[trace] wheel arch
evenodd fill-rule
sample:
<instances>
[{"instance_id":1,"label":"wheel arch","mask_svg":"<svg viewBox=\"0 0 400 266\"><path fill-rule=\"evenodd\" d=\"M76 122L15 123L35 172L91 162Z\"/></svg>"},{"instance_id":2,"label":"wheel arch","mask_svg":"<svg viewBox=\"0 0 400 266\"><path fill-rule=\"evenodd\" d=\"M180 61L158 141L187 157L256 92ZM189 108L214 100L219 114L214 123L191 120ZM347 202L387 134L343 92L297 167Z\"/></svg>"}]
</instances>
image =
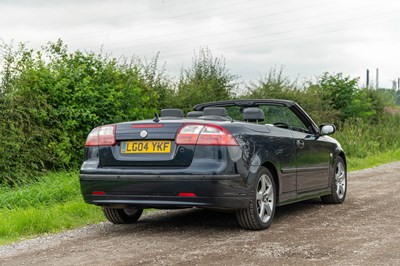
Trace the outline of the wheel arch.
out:
<instances>
[{"instance_id":1,"label":"wheel arch","mask_svg":"<svg viewBox=\"0 0 400 266\"><path fill-rule=\"evenodd\" d=\"M329 169L329 183L330 185L333 181L334 183L334 177L335 165L338 158L340 157L344 162L345 171L347 172L347 159L345 154L343 150L338 147L337 147L334 152L334 155L331 159Z\"/></svg>"},{"instance_id":2,"label":"wheel arch","mask_svg":"<svg viewBox=\"0 0 400 266\"><path fill-rule=\"evenodd\" d=\"M345 153L342 151L340 151L338 155L339 158L340 156L343 160L345 164L346 172L347 170L347 161Z\"/></svg>"}]
</instances>

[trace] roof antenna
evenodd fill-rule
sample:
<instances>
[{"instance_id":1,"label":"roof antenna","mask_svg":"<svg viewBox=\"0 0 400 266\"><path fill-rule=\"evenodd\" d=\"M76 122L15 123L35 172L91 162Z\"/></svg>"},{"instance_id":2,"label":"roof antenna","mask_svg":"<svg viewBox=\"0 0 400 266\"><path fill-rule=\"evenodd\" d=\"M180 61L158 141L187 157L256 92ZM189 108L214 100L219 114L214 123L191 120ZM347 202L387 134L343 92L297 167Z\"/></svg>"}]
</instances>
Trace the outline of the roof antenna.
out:
<instances>
[{"instance_id":1,"label":"roof antenna","mask_svg":"<svg viewBox=\"0 0 400 266\"><path fill-rule=\"evenodd\" d=\"M154 122L157 123L161 120L160 119L156 111L155 113L155 117L153 119Z\"/></svg>"}]
</instances>

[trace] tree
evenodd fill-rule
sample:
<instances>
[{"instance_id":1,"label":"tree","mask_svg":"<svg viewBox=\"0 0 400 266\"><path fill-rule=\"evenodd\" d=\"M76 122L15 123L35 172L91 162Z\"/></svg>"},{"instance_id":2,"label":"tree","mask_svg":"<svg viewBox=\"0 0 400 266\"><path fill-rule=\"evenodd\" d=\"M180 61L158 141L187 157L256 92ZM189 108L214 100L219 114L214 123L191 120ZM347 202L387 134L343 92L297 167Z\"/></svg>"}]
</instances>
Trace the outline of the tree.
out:
<instances>
[{"instance_id":1,"label":"tree","mask_svg":"<svg viewBox=\"0 0 400 266\"><path fill-rule=\"evenodd\" d=\"M297 81L291 82L289 78L283 74L283 70L271 69L265 76L254 82L249 84L249 93L246 98L282 99L292 100L301 105L314 120L317 123L332 123L336 121L338 114L338 112L334 110L329 102L325 102L323 95L319 89L315 85L310 82L300 86Z\"/></svg>"},{"instance_id":2,"label":"tree","mask_svg":"<svg viewBox=\"0 0 400 266\"><path fill-rule=\"evenodd\" d=\"M214 57L209 49L200 49L199 54L195 56L193 63L191 68L186 69L182 69L175 96L176 98L176 106L186 111L192 110L192 107L197 103L221 100L227 100L233 98L235 94L237 76L231 74L225 64L224 58Z\"/></svg>"},{"instance_id":3,"label":"tree","mask_svg":"<svg viewBox=\"0 0 400 266\"><path fill-rule=\"evenodd\" d=\"M293 97L297 90L296 83L292 83L283 73L283 69L276 70L278 69L272 69L266 74L255 82L251 82L248 88L249 89L249 93L247 97L251 98L278 99L276 98L286 99L290 99L294 100Z\"/></svg>"},{"instance_id":4,"label":"tree","mask_svg":"<svg viewBox=\"0 0 400 266\"><path fill-rule=\"evenodd\" d=\"M373 119L383 111L383 103L381 103L380 96L376 93L377 92L367 88L363 89L359 89L357 85L358 81L358 78L351 78L348 76L344 76L340 73L336 74L330 74L326 72L318 80L317 86L324 96L326 102L333 106L333 108L341 113L341 122L353 118L360 118L366 121L372 119Z\"/></svg>"}]
</instances>

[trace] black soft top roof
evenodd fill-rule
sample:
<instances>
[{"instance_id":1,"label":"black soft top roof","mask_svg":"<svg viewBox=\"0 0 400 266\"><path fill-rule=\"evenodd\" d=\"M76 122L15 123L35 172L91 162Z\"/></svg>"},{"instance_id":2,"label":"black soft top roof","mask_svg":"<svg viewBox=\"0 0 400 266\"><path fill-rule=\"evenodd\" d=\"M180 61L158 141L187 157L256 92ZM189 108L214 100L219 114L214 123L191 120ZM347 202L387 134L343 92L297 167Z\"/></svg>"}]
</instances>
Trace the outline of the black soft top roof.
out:
<instances>
[{"instance_id":1,"label":"black soft top roof","mask_svg":"<svg viewBox=\"0 0 400 266\"><path fill-rule=\"evenodd\" d=\"M258 107L258 106L266 104L271 105L281 105L285 106L290 107L294 105L297 105L296 102L288 100L274 99L244 99L242 100L232 100L222 101L210 102L198 104L193 107L193 110L197 111L201 111L205 109L203 108L210 107L227 107L231 106L248 107Z\"/></svg>"}]
</instances>

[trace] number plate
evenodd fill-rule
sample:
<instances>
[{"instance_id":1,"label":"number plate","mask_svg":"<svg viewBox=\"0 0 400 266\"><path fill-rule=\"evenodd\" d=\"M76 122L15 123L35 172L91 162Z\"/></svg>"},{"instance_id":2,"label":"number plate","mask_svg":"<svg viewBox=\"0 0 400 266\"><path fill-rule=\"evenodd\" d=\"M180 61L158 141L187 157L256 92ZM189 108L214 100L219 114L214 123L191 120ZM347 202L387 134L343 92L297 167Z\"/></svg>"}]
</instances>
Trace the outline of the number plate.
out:
<instances>
[{"instance_id":1,"label":"number plate","mask_svg":"<svg viewBox=\"0 0 400 266\"><path fill-rule=\"evenodd\" d=\"M121 145L121 153L125 154L140 153L169 153L171 150L171 141L166 141L150 140L148 141L134 141L122 142Z\"/></svg>"}]
</instances>

